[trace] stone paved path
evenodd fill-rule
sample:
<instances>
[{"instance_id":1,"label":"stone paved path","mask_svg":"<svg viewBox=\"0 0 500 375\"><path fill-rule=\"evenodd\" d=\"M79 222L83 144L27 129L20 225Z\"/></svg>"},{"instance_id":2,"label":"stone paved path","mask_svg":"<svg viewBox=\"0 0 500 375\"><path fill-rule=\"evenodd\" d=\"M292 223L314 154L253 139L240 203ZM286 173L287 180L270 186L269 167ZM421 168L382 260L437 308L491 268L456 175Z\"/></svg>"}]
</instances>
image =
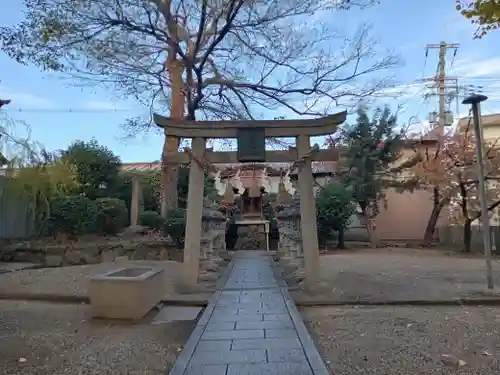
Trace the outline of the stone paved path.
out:
<instances>
[{"instance_id":1,"label":"stone paved path","mask_svg":"<svg viewBox=\"0 0 500 375\"><path fill-rule=\"evenodd\" d=\"M259 251L241 251L236 253L231 265L231 273L224 287L214 295L212 303L208 306L169 375L327 375L328 371L318 353L286 288L277 281L270 266L270 257Z\"/></svg>"}]
</instances>

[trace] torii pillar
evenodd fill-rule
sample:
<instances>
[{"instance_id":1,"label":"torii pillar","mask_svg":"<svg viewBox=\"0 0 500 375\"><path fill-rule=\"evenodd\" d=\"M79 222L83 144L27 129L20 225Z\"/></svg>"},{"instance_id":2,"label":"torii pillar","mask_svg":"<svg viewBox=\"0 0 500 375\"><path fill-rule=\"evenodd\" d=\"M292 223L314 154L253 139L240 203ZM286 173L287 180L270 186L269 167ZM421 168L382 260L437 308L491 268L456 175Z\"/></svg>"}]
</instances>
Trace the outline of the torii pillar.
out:
<instances>
[{"instance_id":1,"label":"torii pillar","mask_svg":"<svg viewBox=\"0 0 500 375\"><path fill-rule=\"evenodd\" d=\"M300 202L301 228L302 246L305 260L306 276L305 280L307 289L313 290L319 270L319 250L317 228L315 199L314 195L313 182L312 166L310 158L306 158L303 162L298 165L298 182ZM298 135L296 139L297 150L299 158L306 156L310 150L310 137L306 135Z\"/></svg>"},{"instance_id":2,"label":"torii pillar","mask_svg":"<svg viewBox=\"0 0 500 375\"><path fill-rule=\"evenodd\" d=\"M319 267L319 248L317 238L316 211L313 189L313 181L311 161L336 160L337 154L336 150L323 150L316 155L308 156L310 152L310 137L335 133L338 125L345 121L347 113L346 111L316 119L264 120L257 122L250 120L207 121L185 120L178 120L154 114L154 122L172 136L183 138L193 137L192 151L201 158L205 153L205 138L237 138L241 140L245 137L249 149L245 150L239 147L237 153L210 153L210 162L227 163L236 161L243 162L255 162L254 158L268 162L294 162L301 158L298 178L301 202L300 206L302 239L306 264L306 286L313 290L317 278ZM188 204L184 253L183 278L185 286L196 286L198 279L202 213L204 172L202 167L195 160L191 160L188 197ZM297 150L277 151L265 151L265 138L279 138L282 137L297 137ZM173 152L166 156L173 162L188 163L190 156L185 153ZM242 160L248 156L253 160Z\"/></svg>"},{"instance_id":3,"label":"torii pillar","mask_svg":"<svg viewBox=\"0 0 500 375\"><path fill-rule=\"evenodd\" d=\"M198 282L201 233L203 204L204 184L204 171L201 165L192 157L190 165L187 206L183 264L182 280L185 287L189 289L196 289ZM192 139L192 152L198 157L203 158L205 151L205 139L201 137L197 137Z\"/></svg>"}]
</instances>

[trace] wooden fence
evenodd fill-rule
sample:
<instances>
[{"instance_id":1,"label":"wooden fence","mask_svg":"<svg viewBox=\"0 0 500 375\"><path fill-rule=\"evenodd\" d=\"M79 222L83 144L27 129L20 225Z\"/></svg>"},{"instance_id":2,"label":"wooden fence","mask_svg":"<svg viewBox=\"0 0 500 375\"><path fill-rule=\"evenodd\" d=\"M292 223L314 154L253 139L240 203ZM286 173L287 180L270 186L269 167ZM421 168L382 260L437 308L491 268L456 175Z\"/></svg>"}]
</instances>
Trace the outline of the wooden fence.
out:
<instances>
[{"instance_id":1,"label":"wooden fence","mask_svg":"<svg viewBox=\"0 0 500 375\"><path fill-rule=\"evenodd\" d=\"M6 189L7 177L0 176L0 240L21 239L29 238L33 234L34 228L34 223L32 214L28 204L24 201L14 196Z\"/></svg>"}]
</instances>

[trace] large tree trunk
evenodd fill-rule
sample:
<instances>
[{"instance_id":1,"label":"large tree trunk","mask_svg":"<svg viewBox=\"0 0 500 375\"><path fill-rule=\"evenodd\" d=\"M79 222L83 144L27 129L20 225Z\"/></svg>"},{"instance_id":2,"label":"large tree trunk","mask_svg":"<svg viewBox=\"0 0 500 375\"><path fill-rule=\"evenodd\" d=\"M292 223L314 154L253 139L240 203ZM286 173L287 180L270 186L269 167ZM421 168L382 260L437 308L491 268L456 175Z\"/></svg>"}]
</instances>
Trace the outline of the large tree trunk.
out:
<instances>
[{"instance_id":1,"label":"large tree trunk","mask_svg":"<svg viewBox=\"0 0 500 375\"><path fill-rule=\"evenodd\" d=\"M162 179L163 183L161 205L161 216L166 218L168 210L178 207L178 190L177 190L179 170L177 164L171 164L165 156L167 152L174 152L178 150L180 142L179 138L165 135L162 157Z\"/></svg>"},{"instance_id":2,"label":"large tree trunk","mask_svg":"<svg viewBox=\"0 0 500 375\"><path fill-rule=\"evenodd\" d=\"M441 212L443 206L440 204L434 204L433 209L429 218L427 224L424 234L424 238L423 243L424 246L428 246L432 243L434 236L435 229Z\"/></svg>"},{"instance_id":3,"label":"large tree trunk","mask_svg":"<svg viewBox=\"0 0 500 375\"><path fill-rule=\"evenodd\" d=\"M340 249L344 249L346 248L345 244L344 235L345 229L343 228L338 231L338 241L337 248Z\"/></svg>"},{"instance_id":4,"label":"large tree trunk","mask_svg":"<svg viewBox=\"0 0 500 375\"><path fill-rule=\"evenodd\" d=\"M466 219L464 224L463 231L463 250L466 254L471 252L471 224L472 220Z\"/></svg>"},{"instance_id":5,"label":"large tree trunk","mask_svg":"<svg viewBox=\"0 0 500 375\"><path fill-rule=\"evenodd\" d=\"M380 242L377 235L376 230L375 223L375 219L371 217L371 215L365 211L361 216L361 220L367 231L367 232L371 246L373 249L380 247Z\"/></svg>"},{"instance_id":6,"label":"large tree trunk","mask_svg":"<svg viewBox=\"0 0 500 375\"><path fill-rule=\"evenodd\" d=\"M168 152L177 152L180 144L180 138L169 136L165 130L165 136L162 156L163 172L163 184L161 206L161 213L162 217L166 217L167 211L178 206L178 165L169 163L168 157L166 156ZM180 120L184 119L185 109L185 99L183 75L184 69L182 61L177 60L174 52L169 52L167 59L167 69L171 85L171 118Z\"/></svg>"},{"instance_id":7,"label":"large tree trunk","mask_svg":"<svg viewBox=\"0 0 500 375\"><path fill-rule=\"evenodd\" d=\"M434 190L433 202L434 200L433 209L429 218L427 224L424 234L423 245L426 246L430 246L434 238L434 234L441 212L443 208L449 201L449 197L440 198L439 190L436 187Z\"/></svg>"}]
</instances>

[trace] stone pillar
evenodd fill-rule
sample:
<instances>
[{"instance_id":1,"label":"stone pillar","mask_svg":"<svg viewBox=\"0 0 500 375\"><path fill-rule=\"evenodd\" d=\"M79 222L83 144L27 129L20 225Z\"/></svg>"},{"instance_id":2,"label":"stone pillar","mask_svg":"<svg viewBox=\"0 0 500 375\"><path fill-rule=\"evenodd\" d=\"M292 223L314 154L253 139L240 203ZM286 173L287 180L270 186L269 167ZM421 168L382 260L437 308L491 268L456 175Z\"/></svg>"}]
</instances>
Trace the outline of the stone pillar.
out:
<instances>
[{"instance_id":1,"label":"stone pillar","mask_svg":"<svg viewBox=\"0 0 500 375\"><path fill-rule=\"evenodd\" d=\"M289 207L290 226L291 228L290 238L291 244L291 249L294 255L294 258L298 260L297 266L304 268L304 257L302 237L301 230L301 219L300 202L299 198L294 198L291 205Z\"/></svg>"},{"instance_id":2,"label":"stone pillar","mask_svg":"<svg viewBox=\"0 0 500 375\"><path fill-rule=\"evenodd\" d=\"M289 233L291 228L290 217L290 204L282 205L282 210L278 212L276 216L278 221L279 239L278 249L279 257L285 262L289 261L291 257L289 242Z\"/></svg>"},{"instance_id":3,"label":"stone pillar","mask_svg":"<svg viewBox=\"0 0 500 375\"><path fill-rule=\"evenodd\" d=\"M200 266L200 270L207 269L215 270L217 268L217 264L222 262L221 255L225 250L225 225L226 219L224 215L218 211L217 207L206 207L203 209L202 220L202 241L206 241L204 244L209 251L207 254L207 258L204 267Z\"/></svg>"},{"instance_id":4,"label":"stone pillar","mask_svg":"<svg viewBox=\"0 0 500 375\"><path fill-rule=\"evenodd\" d=\"M300 199L301 229L302 247L304 251L306 277L305 281L307 289L312 289L315 283L319 270L319 251L317 231L316 214L315 199L313 189L313 178L311 161L308 158L303 164L298 167L298 183ZM309 136L303 135L297 136L297 149L299 158L307 154L311 150Z\"/></svg>"},{"instance_id":5,"label":"stone pillar","mask_svg":"<svg viewBox=\"0 0 500 375\"><path fill-rule=\"evenodd\" d=\"M191 160L189 178L186 220L183 267L182 273L184 286L188 288L195 288L198 283L201 233L203 202L204 170L195 160ZM192 150L198 157L203 158L205 150L205 139L198 137L192 139Z\"/></svg>"},{"instance_id":6,"label":"stone pillar","mask_svg":"<svg viewBox=\"0 0 500 375\"><path fill-rule=\"evenodd\" d=\"M142 187L139 179L134 177L132 180L132 190L130 210L130 226L137 226L139 223L139 216L142 210L142 191L141 193Z\"/></svg>"}]
</instances>

